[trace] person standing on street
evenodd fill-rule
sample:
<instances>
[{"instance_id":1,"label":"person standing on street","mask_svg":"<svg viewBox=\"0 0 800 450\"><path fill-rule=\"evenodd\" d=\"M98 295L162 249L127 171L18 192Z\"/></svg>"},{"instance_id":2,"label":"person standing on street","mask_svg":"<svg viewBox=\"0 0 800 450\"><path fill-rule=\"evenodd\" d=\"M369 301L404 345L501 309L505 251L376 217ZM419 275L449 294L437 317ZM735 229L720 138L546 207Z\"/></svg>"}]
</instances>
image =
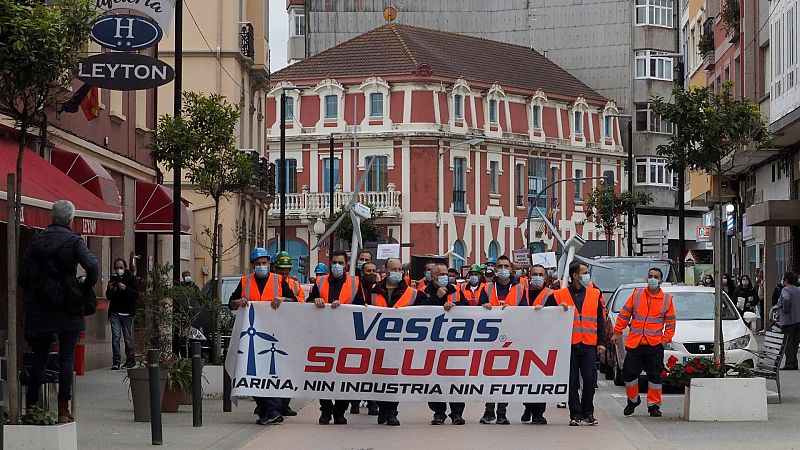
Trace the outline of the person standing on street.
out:
<instances>
[{"instance_id":1,"label":"person standing on street","mask_svg":"<svg viewBox=\"0 0 800 450\"><path fill-rule=\"evenodd\" d=\"M119 342L121 333L124 339L126 360L122 367L131 368L135 366L133 337L132 333L133 321L136 310L136 302L138 298L138 292L136 288L136 281L132 273L127 270L127 262L121 258L117 258L114 262L114 272L110 279L105 294L109 304L108 311L112 334L112 370L119 370L121 359L120 346Z\"/></svg>"},{"instance_id":2,"label":"person standing on street","mask_svg":"<svg viewBox=\"0 0 800 450\"><path fill-rule=\"evenodd\" d=\"M547 286L547 281L548 277L544 266L538 264L531 266L530 273L530 280L528 294L529 303L536 308L539 309L543 307L548 298L554 291ZM524 403L525 408L520 420L524 423L529 422L533 424L542 425L546 425L547 421L544 415L546 408L546 403Z\"/></svg>"},{"instance_id":3,"label":"person standing on street","mask_svg":"<svg viewBox=\"0 0 800 450\"><path fill-rule=\"evenodd\" d=\"M616 344L624 329L630 325L630 330L625 343L626 353L623 365L623 377L626 386L627 404L624 410L624 416L630 416L641 403L638 382L642 369L646 372L648 380L647 407L651 417L661 417L662 384L661 375L663 368L664 344L671 342L675 332L676 319L672 296L665 294L661 288L664 273L658 268L651 268L648 273L647 288L637 288L628 299L618 315L611 340L612 344Z\"/></svg>"},{"instance_id":4,"label":"person standing on street","mask_svg":"<svg viewBox=\"0 0 800 450\"><path fill-rule=\"evenodd\" d=\"M372 253L368 250L361 250L357 256L357 260L356 275L360 276L363 268L364 264L372 262Z\"/></svg>"},{"instance_id":5,"label":"person standing on street","mask_svg":"<svg viewBox=\"0 0 800 450\"><path fill-rule=\"evenodd\" d=\"M294 277L290 275L293 265L292 257L286 252L282 251L277 254L275 259L274 270L275 273L282 276L292 290L298 302L305 303L305 292L302 287L300 282Z\"/></svg>"},{"instance_id":6,"label":"person standing on street","mask_svg":"<svg viewBox=\"0 0 800 450\"><path fill-rule=\"evenodd\" d=\"M573 323L568 405L570 414L569 426L597 425L598 421L593 417L594 407L593 400L596 383L596 368L597 352L605 352L605 301L601 291L592 284L588 266L579 262L572 262L569 266L568 272L570 279L568 286L558 290L549 296L545 306L575 306ZM579 394L582 379L582 392Z\"/></svg>"},{"instance_id":7,"label":"person standing on street","mask_svg":"<svg viewBox=\"0 0 800 450\"><path fill-rule=\"evenodd\" d=\"M231 295L229 301L229 309L234 310L241 308L246 308L249 302L263 301L270 302L273 309L278 309L282 302L296 300L292 289L287 282L281 275L269 272L269 260L267 250L258 246L250 252L250 260L254 273L242 277L239 284ZM262 425L277 424L285 421L282 413L284 402L283 398L267 397L254 397L257 405L256 412L259 416L257 423Z\"/></svg>"},{"instance_id":8,"label":"person standing on street","mask_svg":"<svg viewBox=\"0 0 800 450\"><path fill-rule=\"evenodd\" d=\"M371 292L375 285L379 282L380 278L376 264L370 261L364 263L361 268L360 280L361 288L361 295L365 302L369 302L371 298ZM365 401L368 409L368 415L373 416L379 416L379 407L377 401ZM360 401L355 400L351 402L350 414L360 414ZM369 254L371 259L371 254L367 251L366 254Z\"/></svg>"},{"instance_id":9,"label":"person standing on street","mask_svg":"<svg viewBox=\"0 0 800 450\"><path fill-rule=\"evenodd\" d=\"M314 271L314 275L310 277L309 281L310 281L311 284L315 284L316 282L317 277L322 277L320 276L325 275L328 273L328 269L326 264L322 263L318 263L315 268Z\"/></svg>"},{"instance_id":10,"label":"person standing on street","mask_svg":"<svg viewBox=\"0 0 800 450\"><path fill-rule=\"evenodd\" d=\"M52 223L48 228L32 237L21 265L18 280L23 290L24 312L24 336L34 352L26 395L26 407L29 408L37 404L51 345L55 338L58 342L59 381L58 398L58 423L74 422L69 405L72 387L75 349L80 332L85 329L84 315L87 298L94 295L92 291L99 278L98 262L81 237L70 230L75 214L75 205L66 199L54 202L51 212ZM77 277L78 263L87 273L81 283Z\"/></svg>"},{"instance_id":11,"label":"person standing on street","mask_svg":"<svg viewBox=\"0 0 800 450\"><path fill-rule=\"evenodd\" d=\"M783 286L777 303L778 321L782 332L786 335L785 356L785 362L782 370L798 370L798 345L800 345L800 290L796 285L797 276L794 272L788 271L783 274L782 282Z\"/></svg>"},{"instance_id":12,"label":"person standing on street","mask_svg":"<svg viewBox=\"0 0 800 450\"><path fill-rule=\"evenodd\" d=\"M477 306L480 299L480 296L483 291L485 284L483 281L483 276L481 267L477 264L473 264L469 270L467 279L460 289L461 298L467 302L472 306Z\"/></svg>"}]
</instances>

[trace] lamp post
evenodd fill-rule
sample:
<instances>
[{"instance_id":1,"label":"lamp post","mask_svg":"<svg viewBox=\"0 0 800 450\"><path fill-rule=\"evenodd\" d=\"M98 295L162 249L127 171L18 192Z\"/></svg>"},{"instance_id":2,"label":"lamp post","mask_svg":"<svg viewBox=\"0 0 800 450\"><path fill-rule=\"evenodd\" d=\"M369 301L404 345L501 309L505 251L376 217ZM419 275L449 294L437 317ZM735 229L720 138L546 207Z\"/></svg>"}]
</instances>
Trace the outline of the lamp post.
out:
<instances>
[{"instance_id":1,"label":"lamp post","mask_svg":"<svg viewBox=\"0 0 800 450\"><path fill-rule=\"evenodd\" d=\"M284 87L281 92L280 101L280 157L278 171L279 169L280 217L280 226L279 251L286 251L286 167L285 161L286 155L286 90L300 91L295 87ZM294 108L293 106L292 117L294 121Z\"/></svg>"},{"instance_id":2,"label":"lamp post","mask_svg":"<svg viewBox=\"0 0 800 450\"><path fill-rule=\"evenodd\" d=\"M329 140L329 206L329 220L334 216L335 186L334 173L335 175L334 166L334 135L331 133ZM334 249L334 238L332 235L330 242L328 243L329 249L329 263L332 261Z\"/></svg>"}]
</instances>

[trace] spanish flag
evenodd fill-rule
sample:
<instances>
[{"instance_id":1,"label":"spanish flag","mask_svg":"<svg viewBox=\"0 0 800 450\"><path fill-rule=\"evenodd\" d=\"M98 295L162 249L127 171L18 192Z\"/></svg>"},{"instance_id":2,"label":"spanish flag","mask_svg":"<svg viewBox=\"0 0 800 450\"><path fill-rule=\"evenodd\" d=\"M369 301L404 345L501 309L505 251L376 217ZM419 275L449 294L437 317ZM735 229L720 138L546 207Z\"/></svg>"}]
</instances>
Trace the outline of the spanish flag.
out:
<instances>
[{"instance_id":1,"label":"spanish flag","mask_svg":"<svg viewBox=\"0 0 800 450\"><path fill-rule=\"evenodd\" d=\"M87 120L91 121L99 116L99 91L96 86L92 86L89 91L83 99L80 104L83 111Z\"/></svg>"}]
</instances>

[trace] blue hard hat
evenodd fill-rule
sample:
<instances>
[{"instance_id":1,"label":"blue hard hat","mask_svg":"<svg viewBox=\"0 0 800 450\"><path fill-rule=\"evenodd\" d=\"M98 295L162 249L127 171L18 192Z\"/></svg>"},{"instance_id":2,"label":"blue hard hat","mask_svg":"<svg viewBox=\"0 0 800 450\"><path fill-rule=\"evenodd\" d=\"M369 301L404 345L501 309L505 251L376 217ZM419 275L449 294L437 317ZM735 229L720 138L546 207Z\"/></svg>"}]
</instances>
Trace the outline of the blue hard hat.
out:
<instances>
[{"instance_id":1,"label":"blue hard hat","mask_svg":"<svg viewBox=\"0 0 800 450\"><path fill-rule=\"evenodd\" d=\"M261 247L255 247L250 253L250 260L251 262L263 257L265 257L269 258L269 254L266 249L265 249Z\"/></svg>"},{"instance_id":2,"label":"blue hard hat","mask_svg":"<svg viewBox=\"0 0 800 450\"><path fill-rule=\"evenodd\" d=\"M496 264L496 258L492 257L489 257L486 262L487 264L492 263L492 264Z\"/></svg>"},{"instance_id":3,"label":"blue hard hat","mask_svg":"<svg viewBox=\"0 0 800 450\"><path fill-rule=\"evenodd\" d=\"M327 265L323 263L318 263L320 264L317 264L314 270L315 275L316 274L326 274L328 273L328 269Z\"/></svg>"}]
</instances>

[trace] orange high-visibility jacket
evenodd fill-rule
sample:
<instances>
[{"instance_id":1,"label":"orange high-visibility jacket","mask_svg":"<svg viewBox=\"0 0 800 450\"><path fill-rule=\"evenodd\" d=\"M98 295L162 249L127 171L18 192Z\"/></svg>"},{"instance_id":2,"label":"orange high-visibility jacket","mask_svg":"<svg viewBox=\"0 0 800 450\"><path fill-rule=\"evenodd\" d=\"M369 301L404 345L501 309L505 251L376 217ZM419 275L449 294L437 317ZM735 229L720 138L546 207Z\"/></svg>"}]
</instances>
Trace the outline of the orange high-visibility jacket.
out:
<instances>
[{"instance_id":1,"label":"orange high-visibility jacket","mask_svg":"<svg viewBox=\"0 0 800 450\"><path fill-rule=\"evenodd\" d=\"M597 330L597 312L601 294L600 290L591 285L585 288L586 292L581 310L579 311L574 302L568 287L560 289L555 292L555 300L559 305L564 304L574 307L574 316L572 336L572 344L597 345L598 341Z\"/></svg>"},{"instance_id":2,"label":"orange high-visibility jacket","mask_svg":"<svg viewBox=\"0 0 800 450\"><path fill-rule=\"evenodd\" d=\"M525 289L523 285L519 283L511 286L503 303L509 306L516 306L520 304L525 297ZM486 293L490 304L493 306L501 306L501 303L497 293L495 282L488 282L485 286Z\"/></svg>"},{"instance_id":3,"label":"orange high-visibility jacket","mask_svg":"<svg viewBox=\"0 0 800 450\"><path fill-rule=\"evenodd\" d=\"M544 305L550 295L556 292L548 287L544 287L540 292L531 304L531 306Z\"/></svg>"},{"instance_id":4,"label":"orange high-visibility jacket","mask_svg":"<svg viewBox=\"0 0 800 450\"><path fill-rule=\"evenodd\" d=\"M393 308L397 308L411 306L415 304L417 298L418 292L417 290L408 286L403 294L393 307ZM372 301L371 306L388 307L388 301L382 294L374 293L371 295Z\"/></svg>"},{"instance_id":5,"label":"orange high-visibility jacket","mask_svg":"<svg viewBox=\"0 0 800 450\"><path fill-rule=\"evenodd\" d=\"M293 291L298 302L305 302L305 292L302 287L300 282L291 278L287 278L287 282Z\"/></svg>"},{"instance_id":6,"label":"orange high-visibility jacket","mask_svg":"<svg viewBox=\"0 0 800 450\"><path fill-rule=\"evenodd\" d=\"M461 292L465 300L472 306L478 305L480 298L481 294L485 288L485 283L479 283L477 288L473 291L468 283L464 283L464 284L460 286Z\"/></svg>"},{"instance_id":7,"label":"orange high-visibility jacket","mask_svg":"<svg viewBox=\"0 0 800 450\"><path fill-rule=\"evenodd\" d=\"M263 292L259 292L258 286L254 274L241 277L242 295L249 301L271 301L277 297L282 297L282 276L274 273L269 273L267 283L264 288Z\"/></svg>"},{"instance_id":8,"label":"orange high-visibility jacket","mask_svg":"<svg viewBox=\"0 0 800 450\"><path fill-rule=\"evenodd\" d=\"M643 343L650 346L660 345L664 342L671 342L675 332L676 319L672 296L664 293L661 289L654 295L646 288L637 288L628 299L618 315L614 329L614 334L622 334L624 328L630 324L630 331L625 343L626 348L635 348Z\"/></svg>"},{"instance_id":9,"label":"orange high-visibility jacket","mask_svg":"<svg viewBox=\"0 0 800 450\"><path fill-rule=\"evenodd\" d=\"M351 304L354 300L360 288L360 280L355 275L342 275L346 278L339 294L338 300L343 304ZM317 277L317 286L320 296L327 304L333 301L329 299L329 290L330 284L329 279L329 275L325 275L321 277ZM338 299L333 299L334 301Z\"/></svg>"}]
</instances>

